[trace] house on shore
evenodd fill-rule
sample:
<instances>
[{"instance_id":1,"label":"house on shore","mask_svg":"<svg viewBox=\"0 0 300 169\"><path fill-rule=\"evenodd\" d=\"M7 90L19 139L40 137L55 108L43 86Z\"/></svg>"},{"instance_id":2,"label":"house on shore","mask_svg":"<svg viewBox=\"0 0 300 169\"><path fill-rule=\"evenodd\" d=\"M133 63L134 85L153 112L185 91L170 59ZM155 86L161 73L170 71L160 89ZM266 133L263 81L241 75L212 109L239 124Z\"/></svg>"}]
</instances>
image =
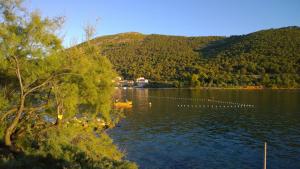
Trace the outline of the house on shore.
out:
<instances>
[{"instance_id":1,"label":"house on shore","mask_svg":"<svg viewBox=\"0 0 300 169\"><path fill-rule=\"evenodd\" d=\"M120 78L122 77L118 77L114 80L112 81L116 83L114 84L118 87L133 87L134 85L134 81L132 80L127 80Z\"/></svg>"},{"instance_id":2,"label":"house on shore","mask_svg":"<svg viewBox=\"0 0 300 169\"><path fill-rule=\"evenodd\" d=\"M144 78L145 77L140 77L136 79L136 83L137 87L143 87L149 83L149 80Z\"/></svg>"}]
</instances>

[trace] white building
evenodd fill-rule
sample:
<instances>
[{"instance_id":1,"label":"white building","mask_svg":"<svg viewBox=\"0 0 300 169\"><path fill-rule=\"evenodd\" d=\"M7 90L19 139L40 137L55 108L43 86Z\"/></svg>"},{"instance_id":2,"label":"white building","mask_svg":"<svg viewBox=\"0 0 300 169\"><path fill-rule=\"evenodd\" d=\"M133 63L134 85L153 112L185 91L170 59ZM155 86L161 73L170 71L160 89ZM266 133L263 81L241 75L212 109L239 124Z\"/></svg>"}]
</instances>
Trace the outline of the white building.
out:
<instances>
[{"instance_id":1,"label":"white building","mask_svg":"<svg viewBox=\"0 0 300 169\"><path fill-rule=\"evenodd\" d=\"M150 80L143 78L145 77L140 77L136 79L136 80L137 87L143 87L150 82L148 81Z\"/></svg>"}]
</instances>

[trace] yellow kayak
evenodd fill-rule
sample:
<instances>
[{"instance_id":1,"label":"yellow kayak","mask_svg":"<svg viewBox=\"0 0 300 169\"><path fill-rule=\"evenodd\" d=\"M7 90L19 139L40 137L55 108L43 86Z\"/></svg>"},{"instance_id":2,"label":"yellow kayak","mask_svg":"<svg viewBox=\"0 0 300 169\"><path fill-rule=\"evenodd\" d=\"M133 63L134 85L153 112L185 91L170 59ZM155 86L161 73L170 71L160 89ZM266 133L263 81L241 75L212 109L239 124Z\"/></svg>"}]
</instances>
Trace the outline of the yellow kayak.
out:
<instances>
[{"instance_id":1,"label":"yellow kayak","mask_svg":"<svg viewBox=\"0 0 300 169\"><path fill-rule=\"evenodd\" d=\"M119 108L123 108L128 109L132 108L132 101L128 101L126 102L118 102L114 103L114 107Z\"/></svg>"}]
</instances>

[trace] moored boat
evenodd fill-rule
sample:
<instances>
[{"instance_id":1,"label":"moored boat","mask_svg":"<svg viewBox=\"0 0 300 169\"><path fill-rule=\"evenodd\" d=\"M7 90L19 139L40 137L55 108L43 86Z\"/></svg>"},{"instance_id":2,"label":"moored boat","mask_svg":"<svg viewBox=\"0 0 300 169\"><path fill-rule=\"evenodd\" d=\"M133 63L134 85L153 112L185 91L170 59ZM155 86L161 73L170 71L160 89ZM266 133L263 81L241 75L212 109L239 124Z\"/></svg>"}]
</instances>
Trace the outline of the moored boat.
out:
<instances>
[{"instance_id":1,"label":"moored boat","mask_svg":"<svg viewBox=\"0 0 300 169\"><path fill-rule=\"evenodd\" d=\"M118 102L114 103L114 107L117 108L121 108L128 109L132 108L132 101L127 101L125 102Z\"/></svg>"}]
</instances>

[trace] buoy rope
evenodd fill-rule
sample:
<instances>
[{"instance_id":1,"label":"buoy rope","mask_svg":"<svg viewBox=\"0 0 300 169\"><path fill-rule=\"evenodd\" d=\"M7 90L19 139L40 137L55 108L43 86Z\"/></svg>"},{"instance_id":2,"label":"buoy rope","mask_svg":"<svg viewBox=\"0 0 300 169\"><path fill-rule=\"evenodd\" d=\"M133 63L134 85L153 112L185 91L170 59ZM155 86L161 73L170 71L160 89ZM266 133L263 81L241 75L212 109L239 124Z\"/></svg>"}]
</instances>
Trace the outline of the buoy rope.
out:
<instances>
[{"instance_id":1,"label":"buoy rope","mask_svg":"<svg viewBox=\"0 0 300 169\"><path fill-rule=\"evenodd\" d=\"M227 101L220 100L208 98L192 98L176 97L167 97L151 96L143 96L141 97L150 98L164 99L175 100L187 100L201 102L209 102L217 104L223 104L221 105L215 105L216 107L220 106L229 105L229 107L234 107L235 104L235 107L254 107L254 105L250 104L241 103L237 102Z\"/></svg>"},{"instance_id":2,"label":"buoy rope","mask_svg":"<svg viewBox=\"0 0 300 169\"><path fill-rule=\"evenodd\" d=\"M248 104L238 105L218 105L206 104L200 105L184 104L178 104L177 107L184 108L253 108L256 106Z\"/></svg>"}]
</instances>

